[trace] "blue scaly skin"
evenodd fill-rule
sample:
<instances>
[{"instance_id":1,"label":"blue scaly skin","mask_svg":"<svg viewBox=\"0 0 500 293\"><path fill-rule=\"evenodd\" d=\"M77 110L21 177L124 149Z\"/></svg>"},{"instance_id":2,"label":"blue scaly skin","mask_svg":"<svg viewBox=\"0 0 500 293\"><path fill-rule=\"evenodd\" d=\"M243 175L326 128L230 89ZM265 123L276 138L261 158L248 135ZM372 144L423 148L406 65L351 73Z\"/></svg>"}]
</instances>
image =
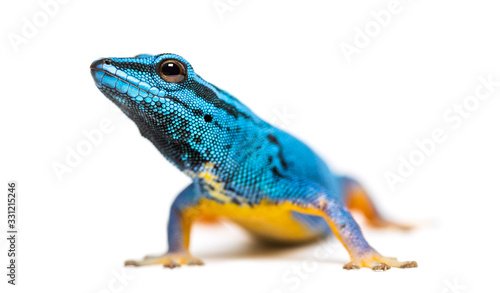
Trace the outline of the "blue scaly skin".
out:
<instances>
[{"instance_id":1,"label":"blue scaly skin","mask_svg":"<svg viewBox=\"0 0 500 293\"><path fill-rule=\"evenodd\" d=\"M334 174L321 159L306 145L291 135L266 123L238 100L225 91L203 80L186 60L175 54L141 55L132 58L108 58L95 61L91 66L91 73L99 90L137 124L141 134L152 142L165 158L192 179L192 183L179 194L172 204L168 226L168 250L164 255L147 257L139 261L127 261L126 265L137 266L159 264L172 268L182 265L203 264L200 260L189 253L189 240L191 225L195 220L205 216L228 219L238 224L260 239L268 242L297 243L310 241L334 233L350 254L351 261L345 265L345 269L371 268L375 270L385 270L391 267L407 268L417 266L416 262L401 262L394 258L384 257L372 248L364 238L360 229L348 210L358 210L365 216L369 224L376 227L405 227L385 220L378 212L365 191L355 180Z\"/></svg>"}]
</instances>

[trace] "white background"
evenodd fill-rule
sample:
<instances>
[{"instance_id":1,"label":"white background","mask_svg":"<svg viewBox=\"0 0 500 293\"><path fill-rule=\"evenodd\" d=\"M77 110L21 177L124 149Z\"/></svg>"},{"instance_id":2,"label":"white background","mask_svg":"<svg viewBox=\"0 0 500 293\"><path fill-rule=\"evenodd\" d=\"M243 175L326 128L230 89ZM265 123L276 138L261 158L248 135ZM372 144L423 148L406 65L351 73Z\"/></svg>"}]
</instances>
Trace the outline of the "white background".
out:
<instances>
[{"instance_id":1,"label":"white background","mask_svg":"<svg viewBox=\"0 0 500 293\"><path fill-rule=\"evenodd\" d=\"M371 12L386 10L390 1L232 1L232 10L219 16L212 1L68 1L18 47L11 44L13 34L22 37L23 18L31 20L43 10L37 1L3 1L0 8L1 30L1 180L6 200L7 180L19 181L19 254L18 287L6 284L7 246L2 233L0 247L0 287L3 292L109 292L110 282L117 292L172 292L176 290L220 292L380 292L467 292L498 291L499 238L498 233L500 87L455 129L442 118L444 112L474 93L480 76L500 79L499 3L492 1L399 1L400 10L348 63L340 47L343 42L353 45L357 27L362 30L375 19ZM327 254L319 244L284 250L259 249L244 233L230 224L194 227L192 253L204 260L207 265L170 270L156 267L125 270L131 280L120 282L123 260L165 250L165 225L169 208L176 194L190 182L163 158L150 142L140 136L136 126L126 118L97 90L89 73L90 62L101 57L127 57L142 53L177 53L186 58L203 78L232 93L258 114L293 133L317 150L337 171L355 175L372 191L374 199L388 216L421 227L410 233L364 229L367 240L382 254L419 262L419 268L375 273L367 269L356 271L341 270L348 256L337 240L326 246L333 249ZM436 127L444 130L447 138L392 192L384 177L384 172L397 172L399 155L406 158L417 148L414 141L429 138ZM96 130L103 119L112 122L112 128L79 164L59 180L52 167L55 161L64 165L69 148L74 149L86 139L82 132ZM0 232L5 233L6 205L0 209ZM324 257L314 260L318 248Z\"/></svg>"}]
</instances>

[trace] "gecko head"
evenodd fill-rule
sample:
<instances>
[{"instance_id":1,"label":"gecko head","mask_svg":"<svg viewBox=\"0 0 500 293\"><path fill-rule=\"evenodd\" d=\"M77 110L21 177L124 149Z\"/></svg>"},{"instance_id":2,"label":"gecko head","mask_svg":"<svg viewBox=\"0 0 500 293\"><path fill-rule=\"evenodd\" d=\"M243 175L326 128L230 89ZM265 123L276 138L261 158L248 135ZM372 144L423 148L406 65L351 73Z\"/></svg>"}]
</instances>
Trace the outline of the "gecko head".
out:
<instances>
[{"instance_id":1,"label":"gecko head","mask_svg":"<svg viewBox=\"0 0 500 293\"><path fill-rule=\"evenodd\" d=\"M239 129L238 119L249 119L251 114L249 110L226 92L221 90L204 80L195 73L191 65L183 57L173 54L147 55L143 54L132 58L105 58L94 61L90 66L92 76L96 85L103 94L115 104L130 118L136 123L142 135L151 140L164 156L182 170L196 168L209 162L214 164L218 160L223 160L229 151L235 137L234 132Z\"/></svg>"}]
</instances>

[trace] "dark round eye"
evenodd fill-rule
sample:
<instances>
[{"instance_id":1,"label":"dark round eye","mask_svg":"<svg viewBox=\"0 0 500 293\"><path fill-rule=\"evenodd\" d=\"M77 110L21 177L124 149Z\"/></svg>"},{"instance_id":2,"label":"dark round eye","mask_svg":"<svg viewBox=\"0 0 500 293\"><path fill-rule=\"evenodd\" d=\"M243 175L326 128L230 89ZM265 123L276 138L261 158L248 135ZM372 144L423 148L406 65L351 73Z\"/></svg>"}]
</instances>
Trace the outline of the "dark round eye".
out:
<instances>
[{"instance_id":1,"label":"dark round eye","mask_svg":"<svg viewBox=\"0 0 500 293\"><path fill-rule=\"evenodd\" d=\"M173 83L178 83L184 81L186 77L186 69L184 65L180 62L176 60L172 59L171 59L163 61L159 66L158 69L159 76L160 75L165 81Z\"/></svg>"}]
</instances>

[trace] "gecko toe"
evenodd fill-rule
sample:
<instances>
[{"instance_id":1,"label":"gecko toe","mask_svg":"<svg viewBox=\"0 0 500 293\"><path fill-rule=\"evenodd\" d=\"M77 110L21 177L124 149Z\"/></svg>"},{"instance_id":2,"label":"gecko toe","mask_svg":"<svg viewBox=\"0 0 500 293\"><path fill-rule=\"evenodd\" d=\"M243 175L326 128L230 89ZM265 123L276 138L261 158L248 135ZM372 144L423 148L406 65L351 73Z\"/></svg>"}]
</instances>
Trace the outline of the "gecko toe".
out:
<instances>
[{"instance_id":1,"label":"gecko toe","mask_svg":"<svg viewBox=\"0 0 500 293\"><path fill-rule=\"evenodd\" d=\"M373 271L385 271L390 269L391 267L389 265L382 263L379 264L375 265L372 268Z\"/></svg>"},{"instance_id":2,"label":"gecko toe","mask_svg":"<svg viewBox=\"0 0 500 293\"><path fill-rule=\"evenodd\" d=\"M348 270L356 270L361 269L361 266L353 262L350 262L346 264L343 267L343 269Z\"/></svg>"},{"instance_id":3,"label":"gecko toe","mask_svg":"<svg viewBox=\"0 0 500 293\"><path fill-rule=\"evenodd\" d=\"M180 263L174 260L170 260L170 261L164 264L163 267L172 269L175 268L180 267Z\"/></svg>"},{"instance_id":4,"label":"gecko toe","mask_svg":"<svg viewBox=\"0 0 500 293\"><path fill-rule=\"evenodd\" d=\"M127 266L140 266L139 262L138 262L134 260L129 260L125 261L124 265Z\"/></svg>"},{"instance_id":5,"label":"gecko toe","mask_svg":"<svg viewBox=\"0 0 500 293\"><path fill-rule=\"evenodd\" d=\"M418 266L417 262L415 261L406 261L408 262L404 262L400 267L401 268L417 268Z\"/></svg>"}]
</instances>

